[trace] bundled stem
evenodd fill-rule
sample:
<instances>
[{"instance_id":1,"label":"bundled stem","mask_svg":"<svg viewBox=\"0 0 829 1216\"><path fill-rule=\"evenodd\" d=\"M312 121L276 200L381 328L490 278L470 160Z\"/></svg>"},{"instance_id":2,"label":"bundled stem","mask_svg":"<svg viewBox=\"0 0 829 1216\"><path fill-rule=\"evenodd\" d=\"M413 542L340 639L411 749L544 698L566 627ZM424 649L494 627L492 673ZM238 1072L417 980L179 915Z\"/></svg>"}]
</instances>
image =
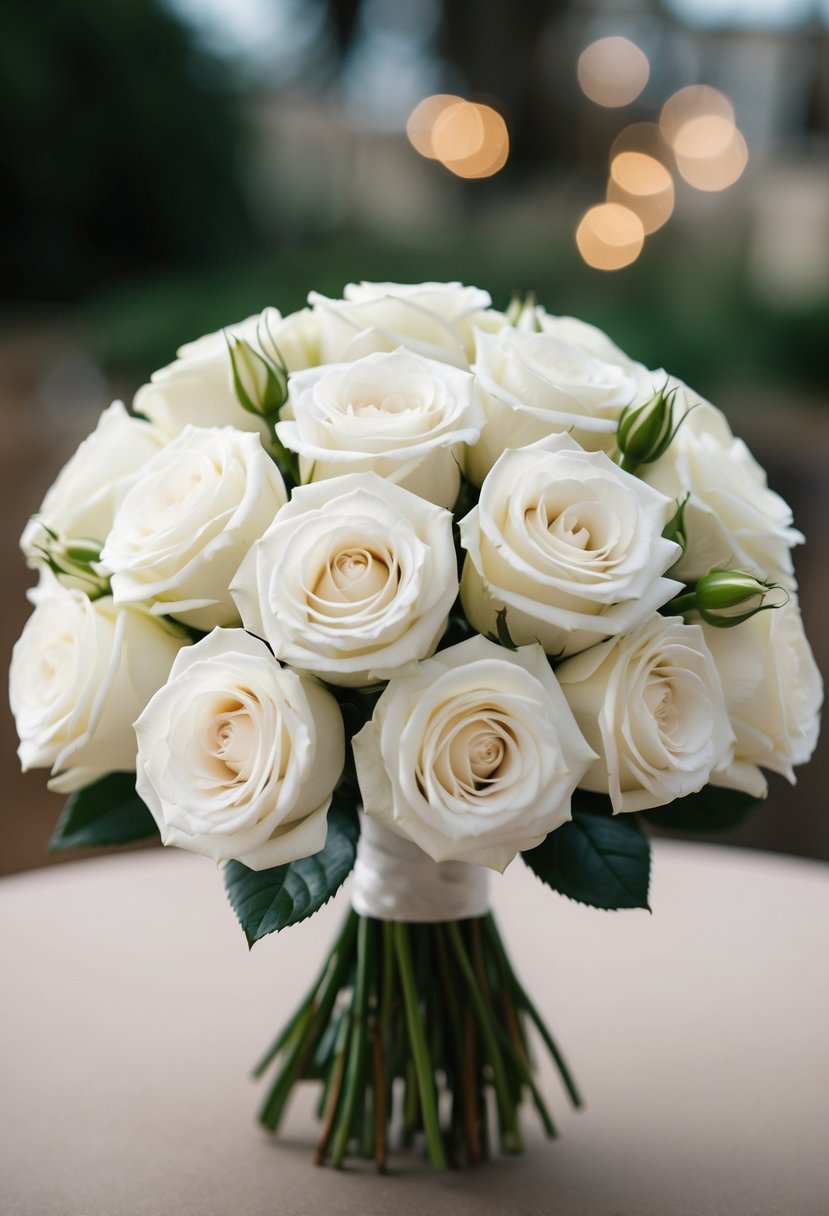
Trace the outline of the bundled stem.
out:
<instances>
[{"instance_id":1,"label":"bundled stem","mask_svg":"<svg viewBox=\"0 0 829 1216\"><path fill-rule=\"evenodd\" d=\"M302 1079L323 1082L319 1110L322 1129L315 1160L341 1168L349 1154L371 1158L383 1172L394 1136L405 1147L421 1134L433 1168L478 1164L489 1155L489 1090L494 1096L498 1142L506 1154L524 1150L519 1111L525 1096L533 1103L549 1138L557 1132L535 1080L527 1030L533 1023L556 1066L573 1105L582 1102L558 1047L515 975L492 916L425 925L377 921L350 911L319 976L254 1072L258 1076L278 1065L258 1117L269 1130L277 1131L294 1085Z\"/></svg>"}]
</instances>

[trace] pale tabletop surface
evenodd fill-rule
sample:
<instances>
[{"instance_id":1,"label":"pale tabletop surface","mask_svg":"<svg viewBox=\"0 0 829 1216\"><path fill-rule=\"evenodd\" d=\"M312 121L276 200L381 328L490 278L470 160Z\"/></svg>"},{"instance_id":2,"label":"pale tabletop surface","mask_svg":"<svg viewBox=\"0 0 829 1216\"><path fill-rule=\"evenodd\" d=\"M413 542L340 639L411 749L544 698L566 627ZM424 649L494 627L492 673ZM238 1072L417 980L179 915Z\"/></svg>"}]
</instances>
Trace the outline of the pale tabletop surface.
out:
<instances>
[{"instance_id":1,"label":"pale tabletop surface","mask_svg":"<svg viewBox=\"0 0 829 1216\"><path fill-rule=\"evenodd\" d=\"M0 881L0 1210L4 1216L431 1216L554 1216L827 1216L829 1203L829 866L711 847L656 843L652 889L653 912L604 913L574 905L546 890L518 861L493 886L494 905L516 965L566 1050L588 1100L586 1111L573 1114L549 1071L542 1082L563 1134L555 1144L542 1140L527 1109L528 1154L468 1171L431 1175L415 1155L403 1156L383 1178L361 1166L342 1173L315 1168L310 1160L315 1134L305 1094L290 1109L284 1135L274 1142L252 1121L259 1095L246 1073L314 972L344 908L346 893L305 924L247 949L213 866L201 857L159 851L81 862Z\"/></svg>"}]
</instances>

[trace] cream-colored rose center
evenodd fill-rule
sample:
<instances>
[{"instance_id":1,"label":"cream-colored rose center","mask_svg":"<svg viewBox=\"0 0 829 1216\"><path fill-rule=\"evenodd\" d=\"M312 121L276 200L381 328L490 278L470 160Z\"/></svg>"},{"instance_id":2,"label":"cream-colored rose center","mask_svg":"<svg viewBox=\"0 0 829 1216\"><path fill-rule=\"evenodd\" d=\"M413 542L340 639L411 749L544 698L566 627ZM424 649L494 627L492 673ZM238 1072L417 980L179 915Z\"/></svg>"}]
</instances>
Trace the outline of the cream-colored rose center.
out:
<instances>
[{"instance_id":1,"label":"cream-colored rose center","mask_svg":"<svg viewBox=\"0 0 829 1216\"><path fill-rule=\"evenodd\" d=\"M399 578L399 571L396 563L389 553L383 553L371 548L356 547L343 550L329 559L310 592L317 603L342 604L353 604L374 599L388 589L390 581L396 585Z\"/></svg>"},{"instance_id":2,"label":"cream-colored rose center","mask_svg":"<svg viewBox=\"0 0 829 1216\"><path fill-rule=\"evenodd\" d=\"M411 402L398 393L391 393L381 397L374 396L349 400L346 405L347 412L360 416L395 415L408 412L419 404Z\"/></svg>"},{"instance_id":3,"label":"cream-colored rose center","mask_svg":"<svg viewBox=\"0 0 829 1216\"><path fill-rule=\"evenodd\" d=\"M574 558L581 554L593 561L606 558L618 540L619 522L604 503L588 499L575 503L563 505L550 496L542 495L538 501L524 511L524 524L529 538L544 552L554 558L565 553Z\"/></svg>"},{"instance_id":4,"label":"cream-colored rose center","mask_svg":"<svg viewBox=\"0 0 829 1216\"><path fill-rule=\"evenodd\" d=\"M233 776L245 780L250 772L256 748L256 729L247 707L238 701L231 702L212 721L208 730L207 749L215 758L223 763Z\"/></svg>"},{"instance_id":5,"label":"cream-colored rose center","mask_svg":"<svg viewBox=\"0 0 829 1216\"><path fill-rule=\"evenodd\" d=\"M672 686L669 681L662 679L657 679L649 682L645 690L644 697L646 705L661 733L669 737L674 737L678 728L680 715L674 699Z\"/></svg>"},{"instance_id":6,"label":"cream-colored rose center","mask_svg":"<svg viewBox=\"0 0 829 1216\"><path fill-rule=\"evenodd\" d=\"M475 799L500 784L512 768L516 740L509 724L499 712L483 707L479 716L469 719L465 714L444 723L436 748L434 760L434 774L442 786L454 796L463 799Z\"/></svg>"},{"instance_id":7,"label":"cream-colored rose center","mask_svg":"<svg viewBox=\"0 0 829 1216\"><path fill-rule=\"evenodd\" d=\"M591 537L587 528L580 524L578 517L574 511L566 511L553 520L548 525L548 532L552 535L567 542L571 546L584 550L590 546Z\"/></svg>"}]
</instances>

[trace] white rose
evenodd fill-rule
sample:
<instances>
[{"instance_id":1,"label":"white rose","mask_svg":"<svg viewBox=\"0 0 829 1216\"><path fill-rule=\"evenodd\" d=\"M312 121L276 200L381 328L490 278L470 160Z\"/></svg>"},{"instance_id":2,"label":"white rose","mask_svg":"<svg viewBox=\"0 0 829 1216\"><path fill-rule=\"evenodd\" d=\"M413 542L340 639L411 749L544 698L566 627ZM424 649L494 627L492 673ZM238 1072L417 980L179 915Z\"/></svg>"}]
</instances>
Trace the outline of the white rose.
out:
<instances>
[{"instance_id":1,"label":"white rose","mask_svg":"<svg viewBox=\"0 0 829 1216\"><path fill-rule=\"evenodd\" d=\"M482 422L479 405L473 397L471 374L402 350L392 353L372 354L354 362L325 366L296 374L291 380L289 405L276 429L280 442L299 454L302 481L319 481L348 473L372 471L440 506L452 507L460 486L459 464L462 445L477 440Z\"/></svg>"},{"instance_id":2,"label":"white rose","mask_svg":"<svg viewBox=\"0 0 829 1216\"><path fill-rule=\"evenodd\" d=\"M702 788L715 770L727 764L735 744L717 671L699 626L655 615L631 634L602 643L560 664L555 673L584 736L600 757L589 769L581 782L582 788L610 794L614 813L658 807Z\"/></svg>"},{"instance_id":3,"label":"white rose","mask_svg":"<svg viewBox=\"0 0 829 1216\"><path fill-rule=\"evenodd\" d=\"M101 566L112 574L112 592L116 602L152 601L152 612L170 614L199 630L238 622L238 615L228 587L250 545L264 533L287 498L282 478L255 435L231 428L188 428L146 464L125 495L101 553Z\"/></svg>"},{"instance_id":4,"label":"white rose","mask_svg":"<svg viewBox=\"0 0 829 1216\"><path fill-rule=\"evenodd\" d=\"M134 726L138 741L137 789L157 821L164 842L221 860L234 858L257 871L317 853L325 845L328 807L344 763L344 728L336 700L314 682L280 666L263 643L241 630L217 630L180 654L165 685L150 702Z\"/></svg>"},{"instance_id":5,"label":"white rose","mask_svg":"<svg viewBox=\"0 0 829 1216\"><path fill-rule=\"evenodd\" d=\"M532 333L510 327L493 334L478 332L473 369L482 392L486 422L479 441L466 457L467 476L479 486L504 449L522 447L553 433L571 433L584 449L610 449L614 446L618 418L625 406L633 401L647 398L655 390L651 375L634 363L628 366L599 357L551 332Z\"/></svg>"},{"instance_id":6,"label":"white rose","mask_svg":"<svg viewBox=\"0 0 829 1216\"><path fill-rule=\"evenodd\" d=\"M118 608L109 597L90 601L81 591L65 588L53 579L48 590L40 587L36 606L13 650L10 672L10 702L20 739L19 756L23 770L49 766L57 776L49 786L64 792L90 783L108 772L134 770L137 747L132 724L155 691L165 682L175 657L187 640L140 608Z\"/></svg>"},{"instance_id":7,"label":"white rose","mask_svg":"<svg viewBox=\"0 0 829 1216\"><path fill-rule=\"evenodd\" d=\"M724 770L713 773L712 784L739 789L757 798L766 796L766 782L758 766L778 772L794 784L793 766L805 763L812 755L818 738L820 709L823 697L822 680L804 632L799 607L794 599L784 606L759 613L734 628L722 629L703 624L702 628L719 673L730 721L736 736L736 746L732 763Z\"/></svg>"},{"instance_id":8,"label":"white rose","mask_svg":"<svg viewBox=\"0 0 829 1216\"><path fill-rule=\"evenodd\" d=\"M637 478L621 471L603 452L585 452L567 435L555 435L523 449L505 451L483 482L479 504L460 522L461 544L467 551L461 584L461 599L467 618L479 633L497 635L497 615L506 609L506 628L516 645L538 641L549 655L573 655L604 639L629 632L684 588L682 584L661 576L681 552L678 546L660 536L675 507L670 500L654 492Z\"/></svg>"},{"instance_id":9,"label":"white rose","mask_svg":"<svg viewBox=\"0 0 829 1216\"><path fill-rule=\"evenodd\" d=\"M467 369L474 345L473 328L490 329L507 325L506 317L490 310L491 298L487 292L455 282L408 284L364 282L345 286L343 300L331 299L313 291L309 296L320 331L320 363L352 361L371 353L393 351L402 346L426 357Z\"/></svg>"},{"instance_id":10,"label":"white rose","mask_svg":"<svg viewBox=\"0 0 829 1216\"><path fill-rule=\"evenodd\" d=\"M742 440L734 438L722 413L679 384L678 409L684 412L690 408L665 454L657 461L642 468L641 476L657 490L678 502L688 495L684 516L688 545L674 572L687 582L698 579L714 567L738 569L772 578L793 575L791 547L805 539L792 525L792 511L781 497L767 488L767 477Z\"/></svg>"},{"instance_id":11,"label":"white rose","mask_svg":"<svg viewBox=\"0 0 829 1216\"><path fill-rule=\"evenodd\" d=\"M146 421L129 416L122 401L114 401L102 414L95 429L81 444L63 468L47 493L37 514L29 521L21 539L21 547L30 565L38 565L42 559L41 547L48 542L47 528L64 542L93 541L102 543L111 528L119 492L125 481L139 469L163 446L164 440L159 431Z\"/></svg>"},{"instance_id":12,"label":"white rose","mask_svg":"<svg viewBox=\"0 0 829 1216\"><path fill-rule=\"evenodd\" d=\"M541 648L535 645L512 652L479 636L444 650L420 664L414 673L391 681L377 703L373 718L352 740L357 773L365 812L414 843L436 861L461 860L502 871L519 851L532 848L571 817L570 797L594 756L580 733Z\"/></svg>"},{"instance_id":13,"label":"white rose","mask_svg":"<svg viewBox=\"0 0 829 1216\"><path fill-rule=\"evenodd\" d=\"M548 334L604 363L617 366L630 374L637 383L653 383L655 373L650 373L642 364L632 359L599 328L580 319L568 316L557 316L549 314L542 308L537 308L538 322L541 332ZM657 384L662 384L665 376L661 380L657 380Z\"/></svg>"},{"instance_id":14,"label":"white rose","mask_svg":"<svg viewBox=\"0 0 829 1216\"><path fill-rule=\"evenodd\" d=\"M139 389L134 400L135 409L146 416L169 438L175 438L188 425L207 427L231 425L267 437L267 426L260 417L245 410L240 404L235 391L228 340L234 338L246 343L258 354L267 353L271 358L278 352L290 372L318 363L315 320L308 308L283 319L273 307L263 312L182 346L173 363L153 373L150 382ZM265 368L254 358L238 361L245 389L254 401L262 393L265 381Z\"/></svg>"},{"instance_id":15,"label":"white rose","mask_svg":"<svg viewBox=\"0 0 829 1216\"><path fill-rule=\"evenodd\" d=\"M458 590L451 514L370 473L346 476L330 483L299 487L263 538L253 546L230 587L245 627L268 641L276 657L333 683L360 687L395 674L403 667L434 652Z\"/></svg>"}]
</instances>

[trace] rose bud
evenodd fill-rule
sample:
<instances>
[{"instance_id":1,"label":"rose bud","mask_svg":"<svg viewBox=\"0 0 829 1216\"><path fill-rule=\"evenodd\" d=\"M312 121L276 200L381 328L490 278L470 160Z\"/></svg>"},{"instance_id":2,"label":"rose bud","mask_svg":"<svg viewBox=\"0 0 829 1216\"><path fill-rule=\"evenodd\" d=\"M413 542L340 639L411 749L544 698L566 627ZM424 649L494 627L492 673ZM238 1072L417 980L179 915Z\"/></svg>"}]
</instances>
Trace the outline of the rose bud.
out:
<instances>
[{"instance_id":1,"label":"rose bud","mask_svg":"<svg viewBox=\"0 0 829 1216\"><path fill-rule=\"evenodd\" d=\"M673 417L676 387L666 392L667 384L641 405L629 405L623 410L618 422L617 443L622 458L620 464L625 471L633 473L643 464L652 463L664 454L674 437L682 419L675 426Z\"/></svg>"},{"instance_id":2,"label":"rose bud","mask_svg":"<svg viewBox=\"0 0 829 1216\"><path fill-rule=\"evenodd\" d=\"M694 606L706 624L724 628L732 627L750 619L758 612L782 606L788 599L787 593L779 585L761 580L748 573L736 570L720 570L714 569L699 580L693 593L695 602ZM771 591L779 591L783 595L775 602L765 603Z\"/></svg>"}]
</instances>

